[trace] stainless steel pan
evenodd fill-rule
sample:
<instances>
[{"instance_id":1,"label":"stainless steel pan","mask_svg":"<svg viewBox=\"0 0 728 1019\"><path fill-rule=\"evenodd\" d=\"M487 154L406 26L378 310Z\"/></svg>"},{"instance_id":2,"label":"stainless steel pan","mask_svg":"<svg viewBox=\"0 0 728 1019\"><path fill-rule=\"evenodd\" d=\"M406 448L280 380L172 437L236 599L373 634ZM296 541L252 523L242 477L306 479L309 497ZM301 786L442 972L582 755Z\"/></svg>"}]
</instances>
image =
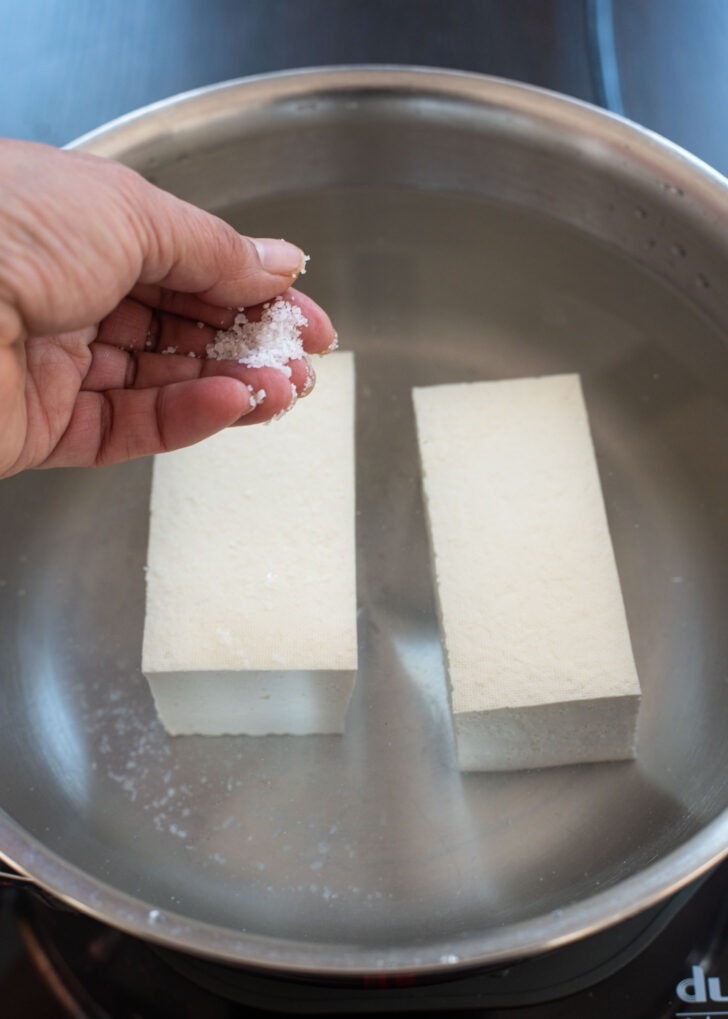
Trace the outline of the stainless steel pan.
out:
<instances>
[{"instance_id":1,"label":"stainless steel pan","mask_svg":"<svg viewBox=\"0 0 728 1019\"><path fill-rule=\"evenodd\" d=\"M667 896L720 858L728 845L728 556L728 299L728 190L724 181L687 154L623 121L544 92L471 75L402 69L343 69L278 75L207 89L134 114L80 141L80 148L124 160L164 187L225 216L246 233L290 236L313 255L305 288L329 309L358 364L358 522L361 671L345 737L168 739L157 722L139 666L150 462L104 470L30 473L0 484L2 695L0 847L5 860L72 905L145 938L213 958L275 970L342 975L374 970L443 973L540 951L599 930ZM644 697L637 761L514 774L460 775L455 766L424 528L410 397L412 385L564 371L582 372Z\"/></svg>"}]
</instances>

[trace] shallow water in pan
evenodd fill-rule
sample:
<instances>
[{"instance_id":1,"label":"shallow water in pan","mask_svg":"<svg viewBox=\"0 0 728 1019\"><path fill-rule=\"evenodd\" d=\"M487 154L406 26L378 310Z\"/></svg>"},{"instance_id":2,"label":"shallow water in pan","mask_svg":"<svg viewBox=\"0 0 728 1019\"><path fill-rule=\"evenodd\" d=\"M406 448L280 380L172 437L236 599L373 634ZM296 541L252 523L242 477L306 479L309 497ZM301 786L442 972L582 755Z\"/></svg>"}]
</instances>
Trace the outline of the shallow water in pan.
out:
<instances>
[{"instance_id":1,"label":"shallow water in pan","mask_svg":"<svg viewBox=\"0 0 728 1019\"><path fill-rule=\"evenodd\" d=\"M168 912L259 935L329 945L331 960L345 944L395 951L451 941L503 924L548 914L620 881L684 842L728 804L727 567L728 358L723 338L687 299L615 251L546 218L464 197L362 188L292 195L218 211L247 233L291 237L313 256L300 287L324 304L357 362L357 514L360 674L344 737L168 738L157 722L140 666L150 462L93 472L66 471L29 474L0 484L0 628L3 686L0 785L4 810L59 855L118 889L155 905L160 924ZM424 526L410 390L417 385L576 371L581 372L643 694L637 762L570 767L531 773L460 775L455 764Z\"/></svg>"}]
</instances>

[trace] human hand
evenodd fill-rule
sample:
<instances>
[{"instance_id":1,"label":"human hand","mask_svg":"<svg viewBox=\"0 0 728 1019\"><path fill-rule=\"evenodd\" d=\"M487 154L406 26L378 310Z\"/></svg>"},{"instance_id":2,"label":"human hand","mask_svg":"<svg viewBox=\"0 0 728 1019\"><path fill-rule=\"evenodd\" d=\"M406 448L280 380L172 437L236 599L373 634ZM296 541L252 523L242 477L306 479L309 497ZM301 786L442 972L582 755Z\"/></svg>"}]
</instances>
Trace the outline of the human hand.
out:
<instances>
[{"instance_id":1,"label":"human hand","mask_svg":"<svg viewBox=\"0 0 728 1019\"><path fill-rule=\"evenodd\" d=\"M291 362L291 379L275 368L250 369L233 361L204 360L205 348L219 329L231 326L237 307L249 308L280 295L299 305L309 324L301 332L306 353L324 353L336 340L328 315L306 296L288 289L305 265L303 251L285 241L246 239L221 220L149 184L132 170L112 161L31 143L2 140L0 144L0 478L31 467L105 465L194 443L231 424L266 421L292 404L292 386L301 393L310 383L307 359ZM255 407L249 388L265 391L265 400ZM162 355L171 346L178 353Z\"/></svg>"}]
</instances>

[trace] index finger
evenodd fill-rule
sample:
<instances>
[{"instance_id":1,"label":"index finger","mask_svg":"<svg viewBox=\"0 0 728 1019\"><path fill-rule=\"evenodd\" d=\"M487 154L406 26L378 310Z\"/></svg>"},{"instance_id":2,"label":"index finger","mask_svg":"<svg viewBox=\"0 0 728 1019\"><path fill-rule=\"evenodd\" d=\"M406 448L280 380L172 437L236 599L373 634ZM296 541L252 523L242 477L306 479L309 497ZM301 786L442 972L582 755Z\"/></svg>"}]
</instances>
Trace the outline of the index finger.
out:
<instances>
[{"instance_id":1,"label":"index finger","mask_svg":"<svg viewBox=\"0 0 728 1019\"><path fill-rule=\"evenodd\" d=\"M150 184L137 175L135 216L142 241L142 263L138 282L198 295L206 302L224 307L241 307L272 299L290 286L305 268L307 257L300 247L282 239L268 238L252 238L242 235L220 218Z\"/></svg>"},{"instance_id":2,"label":"index finger","mask_svg":"<svg viewBox=\"0 0 728 1019\"><path fill-rule=\"evenodd\" d=\"M226 329L232 325L237 309L209 303L196 295L173 290L154 284L139 284L133 286L128 297L151 309L171 314L202 323L215 329Z\"/></svg>"}]
</instances>

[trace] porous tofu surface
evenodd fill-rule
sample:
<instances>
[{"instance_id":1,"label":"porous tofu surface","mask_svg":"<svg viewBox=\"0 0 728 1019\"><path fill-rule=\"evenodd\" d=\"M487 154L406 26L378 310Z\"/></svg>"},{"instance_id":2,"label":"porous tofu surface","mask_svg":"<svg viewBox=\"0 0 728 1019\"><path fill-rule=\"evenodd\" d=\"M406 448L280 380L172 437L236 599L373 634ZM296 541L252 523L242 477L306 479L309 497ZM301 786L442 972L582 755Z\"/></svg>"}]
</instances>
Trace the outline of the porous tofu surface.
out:
<instances>
[{"instance_id":1,"label":"porous tofu surface","mask_svg":"<svg viewBox=\"0 0 728 1019\"><path fill-rule=\"evenodd\" d=\"M607 735L597 740L599 758L632 754L639 685L580 380L576 374L538 378L427 387L413 391L433 564L456 728L472 734L485 716L501 711L500 732L524 747L539 739L536 707L582 704L579 724L586 725L583 739L568 731L578 716L552 709L541 735L550 748L542 763L554 763L554 742L547 734L560 726L567 759L586 759L598 729ZM590 702L588 725L582 708ZM528 753L530 767L539 755Z\"/></svg>"},{"instance_id":2,"label":"porous tofu surface","mask_svg":"<svg viewBox=\"0 0 728 1019\"><path fill-rule=\"evenodd\" d=\"M269 674L270 686L286 694L280 676L289 672L315 686L317 673L353 674L357 668L353 431L354 365L351 353L335 353L321 363L316 393L272 425L230 428L195 446L154 458L147 570L147 596L142 669L153 684L154 676L198 676L212 698L214 676ZM229 676L215 694L219 714L225 715L225 696L238 696L242 687L228 684Z\"/></svg>"}]
</instances>

